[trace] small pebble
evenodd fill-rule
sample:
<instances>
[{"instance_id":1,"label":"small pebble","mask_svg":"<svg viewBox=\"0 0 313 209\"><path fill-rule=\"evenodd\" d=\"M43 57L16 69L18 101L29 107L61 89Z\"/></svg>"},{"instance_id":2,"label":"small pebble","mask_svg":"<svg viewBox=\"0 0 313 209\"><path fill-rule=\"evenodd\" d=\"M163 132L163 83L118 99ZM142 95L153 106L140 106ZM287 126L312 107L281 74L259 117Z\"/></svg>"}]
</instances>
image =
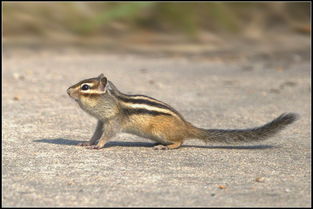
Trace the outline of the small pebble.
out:
<instances>
[{"instance_id":1,"label":"small pebble","mask_svg":"<svg viewBox=\"0 0 313 209\"><path fill-rule=\"evenodd\" d=\"M26 78L24 76L19 74L20 73L13 73L13 75L14 79L19 80L23 80Z\"/></svg>"},{"instance_id":2,"label":"small pebble","mask_svg":"<svg viewBox=\"0 0 313 209\"><path fill-rule=\"evenodd\" d=\"M140 73L147 73L147 69L143 68L139 70L142 72Z\"/></svg>"},{"instance_id":3,"label":"small pebble","mask_svg":"<svg viewBox=\"0 0 313 209\"><path fill-rule=\"evenodd\" d=\"M257 182L264 182L265 180L265 178L263 177L258 177L254 180Z\"/></svg>"},{"instance_id":4,"label":"small pebble","mask_svg":"<svg viewBox=\"0 0 313 209\"><path fill-rule=\"evenodd\" d=\"M221 189L225 189L227 187L223 185L219 185L218 188Z\"/></svg>"},{"instance_id":5,"label":"small pebble","mask_svg":"<svg viewBox=\"0 0 313 209\"><path fill-rule=\"evenodd\" d=\"M274 69L279 72L285 71L284 70L284 68L282 66L278 66Z\"/></svg>"}]
</instances>

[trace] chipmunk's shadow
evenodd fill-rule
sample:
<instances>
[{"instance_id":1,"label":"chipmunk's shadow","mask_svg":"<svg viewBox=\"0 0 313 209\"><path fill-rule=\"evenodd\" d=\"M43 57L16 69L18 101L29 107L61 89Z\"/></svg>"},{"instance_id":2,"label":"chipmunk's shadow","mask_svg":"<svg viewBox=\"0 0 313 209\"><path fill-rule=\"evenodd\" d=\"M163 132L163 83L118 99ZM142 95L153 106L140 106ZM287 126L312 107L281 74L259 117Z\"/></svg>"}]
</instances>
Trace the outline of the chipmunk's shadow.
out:
<instances>
[{"instance_id":1,"label":"chipmunk's shadow","mask_svg":"<svg viewBox=\"0 0 313 209\"><path fill-rule=\"evenodd\" d=\"M61 138L57 138L55 139L41 139L33 140L33 142L48 143L53 144L68 145L78 145L76 144L80 143L84 141L73 140Z\"/></svg>"},{"instance_id":2,"label":"chipmunk's shadow","mask_svg":"<svg viewBox=\"0 0 313 209\"><path fill-rule=\"evenodd\" d=\"M128 147L152 147L156 144L149 142L128 142L114 141L110 141L104 146L107 147L123 146ZM68 145L72 146L86 141L73 140L69 139L59 138L55 138L57 139L42 139L34 140L34 142L49 143L53 144Z\"/></svg>"},{"instance_id":3,"label":"chipmunk's shadow","mask_svg":"<svg viewBox=\"0 0 313 209\"><path fill-rule=\"evenodd\" d=\"M204 146L198 145L182 145L182 148L189 148L187 147L193 148L214 149L267 149L274 148L277 146L269 145L226 145L212 146L202 145ZM109 141L105 146L106 148L111 147L121 146L122 147L151 147L155 146L155 143L151 142L134 142L114 141ZM47 143L73 146L85 141L82 141L74 140L61 138L57 138L55 139L42 139L34 140L34 142Z\"/></svg>"}]
</instances>

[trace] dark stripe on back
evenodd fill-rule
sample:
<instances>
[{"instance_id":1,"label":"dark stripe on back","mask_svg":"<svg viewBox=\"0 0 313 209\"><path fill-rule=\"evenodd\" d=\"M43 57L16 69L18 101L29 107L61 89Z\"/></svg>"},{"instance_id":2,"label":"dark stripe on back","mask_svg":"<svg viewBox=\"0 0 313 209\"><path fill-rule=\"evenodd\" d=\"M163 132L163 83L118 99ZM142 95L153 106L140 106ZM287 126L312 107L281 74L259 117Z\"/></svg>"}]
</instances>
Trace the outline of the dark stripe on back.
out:
<instances>
[{"instance_id":1,"label":"dark stripe on back","mask_svg":"<svg viewBox=\"0 0 313 209\"><path fill-rule=\"evenodd\" d=\"M162 112L148 110L146 109L141 109L137 108L133 109L127 108L123 108L123 110L127 115L140 114L146 114L155 116L160 115L164 115L171 116L171 114Z\"/></svg>"},{"instance_id":2,"label":"dark stripe on back","mask_svg":"<svg viewBox=\"0 0 313 209\"><path fill-rule=\"evenodd\" d=\"M125 102L127 102L135 104L146 104L152 106L161 108L169 110L175 113L180 116L180 115L177 111L170 107L159 103L143 99L132 98L120 97L122 96L117 96L119 99ZM140 96L147 97L147 98L155 100L154 98L148 97L144 95L126 95L129 96Z\"/></svg>"}]
</instances>

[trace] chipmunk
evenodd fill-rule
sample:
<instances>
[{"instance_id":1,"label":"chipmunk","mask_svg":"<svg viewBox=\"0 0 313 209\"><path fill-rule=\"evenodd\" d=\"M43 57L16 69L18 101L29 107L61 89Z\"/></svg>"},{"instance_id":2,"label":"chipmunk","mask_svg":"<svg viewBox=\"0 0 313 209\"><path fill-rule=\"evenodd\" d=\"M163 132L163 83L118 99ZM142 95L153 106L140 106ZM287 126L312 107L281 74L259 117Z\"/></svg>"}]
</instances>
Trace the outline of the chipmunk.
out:
<instances>
[{"instance_id":1,"label":"chipmunk","mask_svg":"<svg viewBox=\"0 0 313 209\"><path fill-rule=\"evenodd\" d=\"M272 121L262 126L256 128L227 130L219 129L205 129L196 127L184 119L182 115L169 105L151 97L142 95L129 95L121 92L102 73L97 77L83 80L72 86L67 89L67 93L77 102L82 109L94 117L98 120L96 128L92 137L88 142L77 144L93 149L100 149L104 147L107 141L120 132L129 133L155 140L158 144L153 149L172 149L179 148L186 139L199 139L205 142L215 141L218 142L241 142L258 141L266 139L284 128L295 121L299 116L294 113L284 113Z\"/></svg>"}]
</instances>

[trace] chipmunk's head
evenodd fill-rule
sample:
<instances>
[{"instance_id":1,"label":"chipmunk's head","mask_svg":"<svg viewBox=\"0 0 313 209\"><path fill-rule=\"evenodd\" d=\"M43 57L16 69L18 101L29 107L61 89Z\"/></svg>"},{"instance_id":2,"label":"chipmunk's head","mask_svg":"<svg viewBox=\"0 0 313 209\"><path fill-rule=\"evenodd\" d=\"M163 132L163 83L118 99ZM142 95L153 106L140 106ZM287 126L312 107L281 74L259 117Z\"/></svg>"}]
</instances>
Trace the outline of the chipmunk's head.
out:
<instances>
[{"instance_id":1,"label":"chipmunk's head","mask_svg":"<svg viewBox=\"0 0 313 209\"><path fill-rule=\"evenodd\" d=\"M67 89L67 93L77 102L82 109L91 115L99 119L100 120L112 117L118 113L118 107L114 98L111 93L110 89L110 83L104 75L101 74L97 77L83 80L72 86Z\"/></svg>"},{"instance_id":2,"label":"chipmunk's head","mask_svg":"<svg viewBox=\"0 0 313 209\"><path fill-rule=\"evenodd\" d=\"M83 80L72 86L67 89L67 93L70 94L68 95L77 101L81 101L87 98L96 97L107 93L108 80L107 79L103 74L101 74L97 77Z\"/></svg>"}]
</instances>

